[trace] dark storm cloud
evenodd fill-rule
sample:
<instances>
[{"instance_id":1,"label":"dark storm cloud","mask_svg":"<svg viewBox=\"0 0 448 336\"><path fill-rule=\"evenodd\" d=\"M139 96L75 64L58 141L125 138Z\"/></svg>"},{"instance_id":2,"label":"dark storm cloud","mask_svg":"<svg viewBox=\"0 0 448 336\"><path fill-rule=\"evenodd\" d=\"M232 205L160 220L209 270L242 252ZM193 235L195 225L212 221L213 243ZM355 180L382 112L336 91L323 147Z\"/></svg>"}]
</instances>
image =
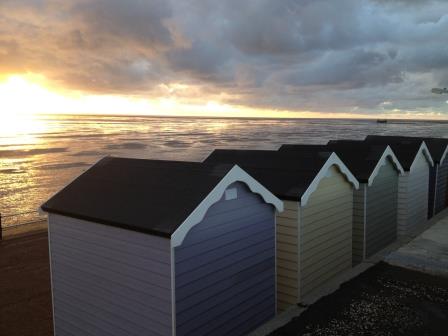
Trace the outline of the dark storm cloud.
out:
<instances>
[{"instance_id":1,"label":"dark storm cloud","mask_svg":"<svg viewBox=\"0 0 448 336\"><path fill-rule=\"evenodd\" d=\"M389 83L400 82L403 80L399 65L389 54L373 51L368 51L361 49L348 52L330 52L320 59L320 60L309 65L303 66L299 70L286 73L286 81L289 85L298 86L332 86L349 89L371 86L384 85Z\"/></svg>"},{"instance_id":2,"label":"dark storm cloud","mask_svg":"<svg viewBox=\"0 0 448 336\"><path fill-rule=\"evenodd\" d=\"M93 1L87 1L75 2L70 12L85 28L88 34L115 42L119 46L121 41L125 41L125 46L128 43L134 44L136 48L146 49L149 47L155 49L172 44L171 34L168 28L163 24L163 20L172 16L171 9L168 1L162 0L147 0L143 1L139 0L130 1L116 0L97 0Z\"/></svg>"},{"instance_id":3,"label":"dark storm cloud","mask_svg":"<svg viewBox=\"0 0 448 336\"><path fill-rule=\"evenodd\" d=\"M428 110L433 102L435 110L443 112L448 106L444 101L435 101L429 90L434 86L448 85L448 48L446 42L448 27L448 2L440 0L294 0L273 1L269 0L186 0L182 1L166 0L14 0L3 0L0 4L0 70L2 74L27 71L42 73L51 79L71 88L97 92L131 94L143 94L147 97L164 95L197 100L210 95L221 95L227 103L269 108L366 113L405 109ZM172 84L185 84L189 86L187 92L171 89Z\"/></svg>"}]
</instances>

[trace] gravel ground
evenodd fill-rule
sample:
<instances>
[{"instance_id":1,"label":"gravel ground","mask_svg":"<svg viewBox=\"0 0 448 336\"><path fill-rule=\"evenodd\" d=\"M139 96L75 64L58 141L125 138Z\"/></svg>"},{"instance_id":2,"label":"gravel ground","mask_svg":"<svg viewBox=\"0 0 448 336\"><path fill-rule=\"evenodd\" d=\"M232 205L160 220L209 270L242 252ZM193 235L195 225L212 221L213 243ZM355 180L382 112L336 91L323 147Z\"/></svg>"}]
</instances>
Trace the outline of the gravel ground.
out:
<instances>
[{"instance_id":1,"label":"gravel ground","mask_svg":"<svg viewBox=\"0 0 448 336\"><path fill-rule=\"evenodd\" d=\"M357 277L344 284L335 293L323 298L311 306L303 313L285 326L275 331L270 335L304 335L308 336L323 335L327 336L372 335L390 336L397 335L410 336L439 335L448 336L448 278L434 276L394 266L381 262Z\"/></svg>"}]
</instances>

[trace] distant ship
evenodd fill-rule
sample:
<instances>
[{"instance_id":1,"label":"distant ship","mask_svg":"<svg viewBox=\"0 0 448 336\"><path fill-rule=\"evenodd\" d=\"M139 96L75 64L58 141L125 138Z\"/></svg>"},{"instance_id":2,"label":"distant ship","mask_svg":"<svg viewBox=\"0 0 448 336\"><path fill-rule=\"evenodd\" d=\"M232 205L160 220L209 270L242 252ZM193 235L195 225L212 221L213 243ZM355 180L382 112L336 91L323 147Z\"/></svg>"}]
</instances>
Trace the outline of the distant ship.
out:
<instances>
[{"instance_id":1,"label":"distant ship","mask_svg":"<svg viewBox=\"0 0 448 336\"><path fill-rule=\"evenodd\" d=\"M448 89L446 88L433 88L431 91L432 93L437 94L448 94Z\"/></svg>"},{"instance_id":2,"label":"distant ship","mask_svg":"<svg viewBox=\"0 0 448 336\"><path fill-rule=\"evenodd\" d=\"M389 121L386 119L377 119L377 123L386 123Z\"/></svg>"}]
</instances>

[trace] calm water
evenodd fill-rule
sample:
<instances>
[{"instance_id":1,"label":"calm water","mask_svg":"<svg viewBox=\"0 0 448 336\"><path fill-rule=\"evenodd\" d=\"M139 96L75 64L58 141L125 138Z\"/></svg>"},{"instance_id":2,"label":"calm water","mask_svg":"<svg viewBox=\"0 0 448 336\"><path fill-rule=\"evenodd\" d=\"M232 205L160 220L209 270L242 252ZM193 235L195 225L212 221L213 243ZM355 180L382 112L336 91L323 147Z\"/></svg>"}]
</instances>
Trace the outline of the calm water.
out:
<instances>
[{"instance_id":1,"label":"calm water","mask_svg":"<svg viewBox=\"0 0 448 336\"><path fill-rule=\"evenodd\" d=\"M214 148L236 148L275 149L283 143L324 143L328 140L342 138L361 139L368 134L388 134L448 137L448 123L407 121L378 124L374 121L358 120L330 120L214 119L100 116L40 116L9 129L0 127L0 213L5 214L12 214L35 209L47 198L96 161L106 155L147 158L199 161L206 157Z\"/></svg>"}]
</instances>

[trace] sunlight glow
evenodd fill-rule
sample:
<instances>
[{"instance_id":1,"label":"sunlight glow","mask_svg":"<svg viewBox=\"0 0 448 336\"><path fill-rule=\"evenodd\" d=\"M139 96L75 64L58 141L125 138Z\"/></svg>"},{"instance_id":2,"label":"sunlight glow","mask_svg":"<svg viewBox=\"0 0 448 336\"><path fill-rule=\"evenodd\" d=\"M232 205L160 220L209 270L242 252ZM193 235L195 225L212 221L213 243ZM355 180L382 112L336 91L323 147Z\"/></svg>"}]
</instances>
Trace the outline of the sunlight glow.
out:
<instances>
[{"instance_id":1,"label":"sunlight glow","mask_svg":"<svg viewBox=\"0 0 448 336\"><path fill-rule=\"evenodd\" d=\"M218 101L204 99L204 103L197 103L187 98L183 101L170 96L172 92L186 90L188 86L180 84L166 85L167 96L152 99L115 95L97 95L66 92L58 93L49 89L44 77L36 75L15 75L7 78L0 86L1 118L11 126L12 120L16 120L20 116L29 116L35 114L92 114L151 115L184 116L241 117L298 117L297 111L291 112L287 111L267 110L224 104ZM313 113L315 118L319 114ZM19 127L18 122L14 127Z\"/></svg>"},{"instance_id":2,"label":"sunlight glow","mask_svg":"<svg viewBox=\"0 0 448 336\"><path fill-rule=\"evenodd\" d=\"M158 98L147 98L125 95L89 94L77 91L67 91L55 90L43 76L35 74L12 75L0 83L0 135L15 133L27 133L32 127L36 128L40 127L29 117L35 114L98 114L121 115L146 115L217 117L248 117L281 118L401 118L424 118L439 119L444 117L431 114L416 115L399 109L387 109L390 101L384 101L381 105L383 113L378 115L363 113L355 108L346 113L323 113L307 111L296 111L256 108L227 104L218 100L229 98L224 92L212 97L203 96L195 88L177 83L158 85L162 92ZM175 95L180 92L180 96Z\"/></svg>"}]
</instances>

